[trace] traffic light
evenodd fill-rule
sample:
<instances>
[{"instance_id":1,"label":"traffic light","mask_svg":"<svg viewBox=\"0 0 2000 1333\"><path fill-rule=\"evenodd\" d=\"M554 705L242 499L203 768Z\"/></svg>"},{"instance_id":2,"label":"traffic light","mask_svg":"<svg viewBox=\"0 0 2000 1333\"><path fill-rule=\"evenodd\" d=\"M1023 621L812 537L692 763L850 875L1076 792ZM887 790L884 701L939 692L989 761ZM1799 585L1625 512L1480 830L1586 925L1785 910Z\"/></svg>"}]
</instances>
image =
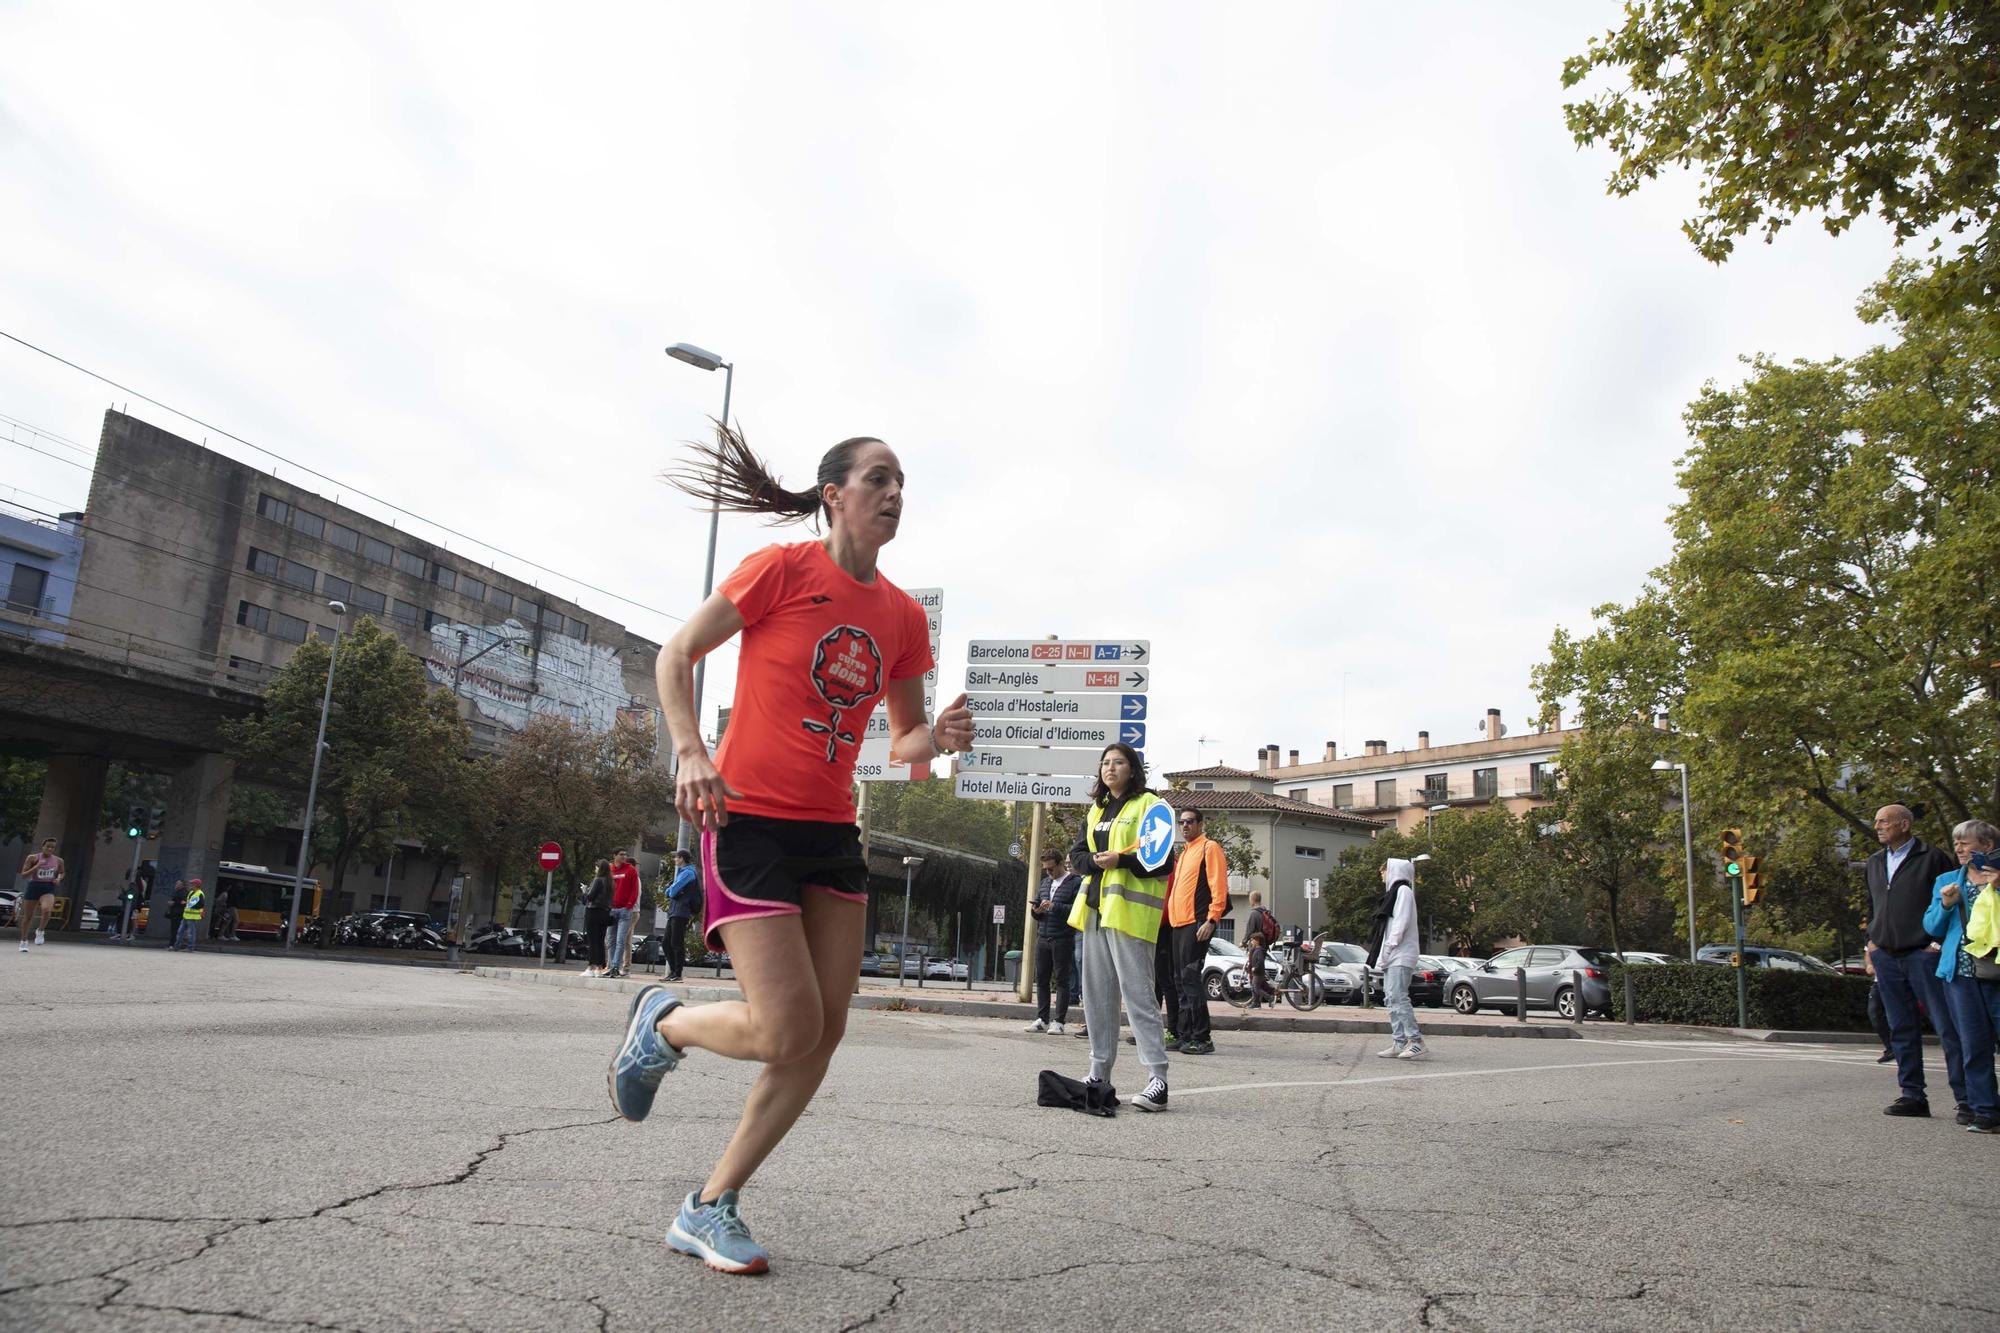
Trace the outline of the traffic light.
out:
<instances>
[{"instance_id":1,"label":"traffic light","mask_svg":"<svg viewBox=\"0 0 2000 1333\"><path fill-rule=\"evenodd\" d=\"M1756 855L1744 856L1741 863L1743 880L1743 899L1746 906L1756 902L1760 892L1762 876L1759 870L1761 858Z\"/></svg>"},{"instance_id":2,"label":"traffic light","mask_svg":"<svg viewBox=\"0 0 2000 1333\"><path fill-rule=\"evenodd\" d=\"M146 822L147 812L144 806L135 805L128 808L128 815L126 827L128 838L139 839L144 835Z\"/></svg>"},{"instance_id":3,"label":"traffic light","mask_svg":"<svg viewBox=\"0 0 2000 1333\"><path fill-rule=\"evenodd\" d=\"M1721 848L1726 876L1736 877L1742 874L1743 847L1742 842L1742 829L1735 827L1724 829L1722 834Z\"/></svg>"},{"instance_id":4,"label":"traffic light","mask_svg":"<svg viewBox=\"0 0 2000 1333\"><path fill-rule=\"evenodd\" d=\"M163 826L166 810L164 806L156 805L151 808L147 825L146 839L151 840L156 840L160 837Z\"/></svg>"}]
</instances>

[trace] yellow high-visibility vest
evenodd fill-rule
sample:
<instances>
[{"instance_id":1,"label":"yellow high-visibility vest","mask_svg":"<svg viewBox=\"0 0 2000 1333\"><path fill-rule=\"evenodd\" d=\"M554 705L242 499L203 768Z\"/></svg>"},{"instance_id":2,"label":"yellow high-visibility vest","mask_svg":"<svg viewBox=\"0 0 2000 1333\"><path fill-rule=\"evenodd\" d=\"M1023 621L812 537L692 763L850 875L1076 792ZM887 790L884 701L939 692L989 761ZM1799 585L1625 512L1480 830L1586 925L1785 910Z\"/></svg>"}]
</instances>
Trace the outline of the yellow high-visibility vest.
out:
<instances>
[{"instance_id":1,"label":"yellow high-visibility vest","mask_svg":"<svg viewBox=\"0 0 2000 1333\"><path fill-rule=\"evenodd\" d=\"M200 889L191 889L188 894L184 904L183 919L200 921L205 917L205 892Z\"/></svg>"},{"instance_id":2,"label":"yellow high-visibility vest","mask_svg":"<svg viewBox=\"0 0 2000 1333\"><path fill-rule=\"evenodd\" d=\"M1143 879L1127 869L1117 867L1102 871L1097 912L1102 926L1154 944L1159 937L1168 886L1166 879ZM1100 849L1096 828L1105 818L1105 804L1093 804L1086 824L1087 844L1092 850L1123 850L1137 846L1140 825L1147 811L1163 800L1148 790L1128 800L1116 815ZM1086 891L1079 891L1067 922L1072 929L1085 929L1090 912Z\"/></svg>"}]
</instances>

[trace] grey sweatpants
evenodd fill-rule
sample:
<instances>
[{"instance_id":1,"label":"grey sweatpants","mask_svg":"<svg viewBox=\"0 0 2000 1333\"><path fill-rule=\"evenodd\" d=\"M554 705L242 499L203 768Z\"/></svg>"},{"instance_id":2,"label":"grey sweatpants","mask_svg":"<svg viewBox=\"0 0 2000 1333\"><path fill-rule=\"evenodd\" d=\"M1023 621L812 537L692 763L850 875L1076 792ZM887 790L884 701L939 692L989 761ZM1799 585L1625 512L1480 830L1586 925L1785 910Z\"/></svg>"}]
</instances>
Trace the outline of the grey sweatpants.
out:
<instances>
[{"instance_id":1,"label":"grey sweatpants","mask_svg":"<svg viewBox=\"0 0 2000 1333\"><path fill-rule=\"evenodd\" d=\"M1119 1004L1122 999L1141 1063L1151 1075L1165 1081L1168 1069L1161 1014L1154 987L1155 943L1101 927L1096 911L1086 908L1086 922L1081 934L1083 953L1083 1001L1090 1042L1090 1078L1108 1079L1117 1053L1119 1040Z\"/></svg>"}]
</instances>

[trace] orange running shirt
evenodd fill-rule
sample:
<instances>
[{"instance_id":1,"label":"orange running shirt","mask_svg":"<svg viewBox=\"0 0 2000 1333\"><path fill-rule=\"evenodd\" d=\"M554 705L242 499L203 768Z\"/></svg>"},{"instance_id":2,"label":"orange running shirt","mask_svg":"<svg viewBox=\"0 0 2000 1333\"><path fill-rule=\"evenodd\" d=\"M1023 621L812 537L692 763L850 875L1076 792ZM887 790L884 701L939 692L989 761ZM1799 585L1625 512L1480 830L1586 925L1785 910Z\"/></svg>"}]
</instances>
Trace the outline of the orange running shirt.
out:
<instances>
[{"instance_id":1,"label":"orange running shirt","mask_svg":"<svg viewBox=\"0 0 2000 1333\"><path fill-rule=\"evenodd\" d=\"M738 797L729 800L730 811L788 819L854 822L853 771L867 722L889 681L919 677L934 666L923 608L878 572L873 584L860 583L835 564L818 541L769 546L749 556L718 588L744 619L732 712L715 764Z\"/></svg>"}]
</instances>

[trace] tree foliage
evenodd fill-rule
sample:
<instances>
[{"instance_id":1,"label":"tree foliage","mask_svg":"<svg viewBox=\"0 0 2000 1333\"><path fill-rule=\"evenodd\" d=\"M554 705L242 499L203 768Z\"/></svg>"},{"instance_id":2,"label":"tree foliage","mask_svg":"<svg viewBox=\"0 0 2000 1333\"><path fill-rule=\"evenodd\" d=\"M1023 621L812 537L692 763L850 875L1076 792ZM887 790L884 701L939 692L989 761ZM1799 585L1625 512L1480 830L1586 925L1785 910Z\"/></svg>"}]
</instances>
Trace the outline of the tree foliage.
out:
<instances>
[{"instance_id":1,"label":"tree foliage","mask_svg":"<svg viewBox=\"0 0 2000 1333\"><path fill-rule=\"evenodd\" d=\"M26 840L31 837L38 819L47 779L46 761L22 756L0 756L0 843L15 838Z\"/></svg>"},{"instance_id":2,"label":"tree foliage","mask_svg":"<svg viewBox=\"0 0 2000 1333\"><path fill-rule=\"evenodd\" d=\"M387 855L398 833L416 836L449 809L459 790L453 780L469 742L468 731L448 693L431 688L422 664L367 616L340 643L314 817L313 857L332 869L332 899L342 892L346 871L357 858L378 859ZM267 686L258 715L225 725L225 736L237 760L303 792L307 788L331 648L316 637L303 643Z\"/></svg>"},{"instance_id":3,"label":"tree foliage","mask_svg":"<svg viewBox=\"0 0 2000 1333\"><path fill-rule=\"evenodd\" d=\"M1901 241L1941 225L1972 239L1961 271L1990 291L1995 271L1990 229L2000 205L2000 8L1984 0L1640 0L1625 6L1624 21L1564 63L1562 85L1575 91L1604 71L1615 84L1565 104L1566 123L1578 145L1604 144L1618 157L1607 187L1621 197L1672 168L1694 168L1700 179L1698 211L1682 227L1704 257L1720 263L1740 236L1760 227L1768 240L1801 213L1822 213L1827 230L1837 235L1862 216L1878 216Z\"/></svg>"},{"instance_id":4,"label":"tree foliage","mask_svg":"<svg viewBox=\"0 0 2000 1333\"><path fill-rule=\"evenodd\" d=\"M1008 858L1010 843L1016 840L1004 803L957 798L950 780L935 779L923 781L871 783L868 792L868 810L871 829L898 834L996 860ZM1029 806L1022 802L1019 808L1024 818ZM1025 848L1027 838L1023 832L1018 839Z\"/></svg>"},{"instance_id":5,"label":"tree foliage","mask_svg":"<svg viewBox=\"0 0 2000 1333\"><path fill-rule=\"evenodd\" d=\"M1658 731L1638 723L1588 729L1566 740L1558 758L1560 776L1545 808L1529 813L1529 837L1559 888L1593 896L1603 904L1610 948L1621 949L1620 908L1642 915L1642 935L1656 939L1671 918L1659 847L1670 833L1663 812L1664 787L1650 767L1660 753Z\"/></svg>"}]
</instances>

